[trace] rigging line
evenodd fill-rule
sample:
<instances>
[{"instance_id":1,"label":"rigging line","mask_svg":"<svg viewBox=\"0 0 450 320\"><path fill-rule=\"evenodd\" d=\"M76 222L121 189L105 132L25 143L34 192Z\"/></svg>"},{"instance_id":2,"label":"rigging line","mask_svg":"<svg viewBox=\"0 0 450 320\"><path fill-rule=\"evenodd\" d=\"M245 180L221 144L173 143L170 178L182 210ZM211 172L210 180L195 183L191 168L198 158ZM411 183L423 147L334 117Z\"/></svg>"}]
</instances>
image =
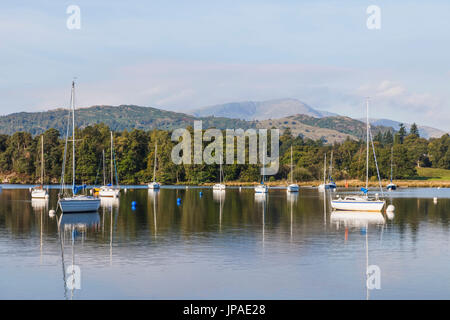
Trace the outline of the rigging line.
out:
<instances>
[{"instance_id":1,"label":"rigging line","mask_svg":"<svg viewBox=\"0 0 450 320\"><path fill-rule=\"evenodd\" d=\"M65 185L65 170L67 154L68 141L69 135L70 115L70 110L69 110L67 118L66 135L64 151L63 162L62 166L61 183L61 189L59 194L62 195L60 194L64 195Z\"/></svg>"},{"instance_id":2,"label":"rigging line","mask_svg":"<svg viewBox=\"0 0 450 320\"><path fill-rule=\"evenodd\" d=\"M120 189L118 175L116 160L116 153L114 148L113 151L113 159L115 172L117 187L119 187Z\"/></svg>"},{"instance_id":3,"label":"rigging line","mask_svg":"<svg viewBox=\"0 0 450 320\"><path fill-rule=\"evenodd\" d=\"M99 161L97 173L94 185L95 187L97 184L98 179L100 168L100 164L101 166L102 159L99 160Z\"/></svg>"},{"instance_id":4,"label":"rigging line","mask_svg":"<svg viewBox=\"0 0 450 320\"><path fill-rule=\"evenodd\" d=\"M376 154L374 146L373 139L371 131L369 131L370 139L373 151L375 162L379 184L382 197L384 197L384 195L381 182L379 170L377 162Z\"/></svg>"}]
</instances>

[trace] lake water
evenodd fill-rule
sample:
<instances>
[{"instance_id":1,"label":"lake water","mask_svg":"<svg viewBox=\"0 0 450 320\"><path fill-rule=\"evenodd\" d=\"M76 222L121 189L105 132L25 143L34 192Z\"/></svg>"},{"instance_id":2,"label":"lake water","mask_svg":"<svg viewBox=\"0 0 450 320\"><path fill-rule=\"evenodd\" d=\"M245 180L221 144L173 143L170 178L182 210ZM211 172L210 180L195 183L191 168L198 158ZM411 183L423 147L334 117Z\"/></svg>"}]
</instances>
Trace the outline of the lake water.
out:
<instances>
[{"instance_id":1,"label":"lake water","mask_svg":"<svg viewBox=\"0 0 450 320\"><path fill-rule=\"evenodd\" d=\"M252 188L227 189L226 193L214 193L210 188L165 188L155 193L141 188L128 188L117 201L103 201L99 212L94 214L72 214L49 216L49 209L56 209L57 190L51 188L49 201L31 201L28 189L4 186L0 194L0 299L300 299L450 299L450 231L449 227L450 189L402 189L388 194L387 203L395 206L395 214L362 213L352 216L330 212L329 198L316 190L303 188L297 196L289 196L284 189L271 189L266 197L256 197ZM366 265L377 265L380 271L380 289L366 290ZM73 275L68 268L73 264L79 267L80 289L68 289L66 284ZM132 201L138 202L134 211L131 205ZM340 190L331 196L344 193Z\"/></svg>"}]
</instances>

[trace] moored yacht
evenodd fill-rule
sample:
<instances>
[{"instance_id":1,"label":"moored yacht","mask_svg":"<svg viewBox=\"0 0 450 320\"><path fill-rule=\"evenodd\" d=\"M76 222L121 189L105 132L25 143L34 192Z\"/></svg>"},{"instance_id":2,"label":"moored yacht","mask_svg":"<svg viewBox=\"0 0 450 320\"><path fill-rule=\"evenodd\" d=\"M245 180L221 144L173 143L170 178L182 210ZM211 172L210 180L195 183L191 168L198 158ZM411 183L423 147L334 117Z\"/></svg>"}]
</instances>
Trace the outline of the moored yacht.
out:
<instances>
[{"instance_id":1,"label":"moored yacht","mask_svg":"<svg viewBox=\"0 0 450 320\"><path fill-rule=\"evenodd\" d=\"M265 157L263 157L263 172L261 181L260 185L256 186L255 189L255 193L259 194L264 193L262 194L268 193L269 188L268 186L264 184L265 176Z\"/></svg>"},{"instance_id":2,"label":"moored yacht","mask_svg":"<svg viewBox=\"0 0 450 320\"><path fill-rule=\"evenodd\" d=\"M157 156L157 143L155 143L155 152L154 165L153 180L152 182L148 184L148 189L160 189L160 185L157 181L156 183L156 174Z\"/></svg>"},{"instance_id":3,"label":"moored yacht","mask_svg":"<svg viewBox=\"0 0 450 320\"><path fill-rule=\"evenodd\" d=\"M366 145L366 187L361 189L363 196L358 195L348 196L344 197L344 199L340 198L335 200L331 200L331 206L334 210L355 211L374 211L378 212L382 211L385 205L385 200L378 200L378 195L373 199L369 198L368 194L368 190L369 150L370 128L369 119L369 104L367 99L366 109L367 107L367 129L366 136L367 134ZM375 149L374 151L375 162L377 169L378 174L378 166L376 162ZM380 182L380 188L382 195L383 193ZM373 147L373 141L372 144Z\"/></svg>"},{"instance_id":4,"label":"moored yacht","mask_svg":"<svg viewBox=\"0 0 450 320\"><path fill-rule=\"evenodd\" d=\"M118 185L118 179L116 175L117 186L114 186L114 169L113 171L114 165L114 159L115 161L113 154L114 147L113 142L113 134L111 130L111 144L110 175L110 179L111 183L110 184L106 184L105 170L105 163L104 150L103 153L103 172L104 180L103 185L99 190L99 196L102 197L112 197L114 198L119 197L120 193L120 188Z\"/></svg>"},{"instance_id":5,"label":"moored yacht","mask_svg":"<svg viewBox=\"0 0 450 320\"><path fill-rule=\"evenodd\" d=\"M291 174L290 172L291 178L291 184L288 185L287 190L289 192L297 192L299 191L299 187L298 184L294 183L293 182L293 150L291 145Z\"/></svg>"},{"instance_id":6,"label":"moored yacht","mask_svg":"<svg viewBox=\"0 0 450 320\"><path fill-rule=\"evenodd\" d=\"M43 185L44 183L44 147L43 140L44 136L42 134L41 139L41 171L40 182L40 186L32 188L31 191L31 195L32 199L48 199L48 193L46 189L45 190Z\"/></svg>"},{"instance_id":7,"label":"moored yacht","mask_svg":"<svg viewBox=\"0 0 450 320\"><path fill-rule=\"evenodd\" d=\"M224 177L222 167L222 156L220 159L219 180L219 183L214 185L213 188L213 190L222 191L220 190L225 190L225 184L222 183L224 179L223 179Z\"/></svg>"},{"instance_id":8,"label":"moored yacht","mask_svg":"<svg viewBox=\"0 0 450 320\"><path fill-rule=\"evenodd\" d=\"M75 86L75 81L72 82L71 99L72 123L72 171L72 192L71 196L65 196L64 193L65 188L64 185L64 181L67 145L68 141L68 133L66 136L66 140L63 164L62 177L62 185L61 192L59 195L58 204L63 213L86 212L92 212L97 211L100 205L100 199L91 196L83 195L77 195L78 192L86 188L86 185L77 187L75 178L76 176L75 145L76 141L75 136L75 108L74 104Z\"/></svg>"}]
</instances>

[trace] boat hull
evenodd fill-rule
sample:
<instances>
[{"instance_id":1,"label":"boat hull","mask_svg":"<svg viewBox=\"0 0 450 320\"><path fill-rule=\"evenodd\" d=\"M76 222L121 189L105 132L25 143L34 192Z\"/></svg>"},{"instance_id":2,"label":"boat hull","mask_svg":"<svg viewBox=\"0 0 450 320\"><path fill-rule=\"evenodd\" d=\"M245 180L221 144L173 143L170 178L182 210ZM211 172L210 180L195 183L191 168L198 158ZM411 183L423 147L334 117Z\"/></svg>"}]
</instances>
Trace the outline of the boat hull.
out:
<instances>
[{"instance_id":1,"label":"boat hull","mask_svg":"<svg viewBox=\"0 0 450 320\"><path fill-rule=\"evenodd\" d=\"M160 188L160 184L156 182L154 182L149 184L148 185L148 189L158 189Z\"/></svg>"},{"instance_id":2,"label":"boat hull","mask_svg":"<svg viewBox=\"0 0 450 320\"><path fill-rule=\"evenodd\" d=\"M319 191L330 190L334 190L336 189L336 185L331 183L326 183L328 184L323 184L319 185L319 188L318 186Z\"/></svg>"},{"instance_id":3,"label":"boat hull","mask_svg":"<svg viewBox=\"0 0 450 320\"><path fill-rule=\"evenodd\" d=\"M359 201L339 200L331 200L331 206L334 210L345 211L354 211L375 212L381 212L385 205L385 201Z\"/></svg>"},{"instance_id":4,"label":"boat hull","mask_svg":"<svg viewBox=\"0 0 450 320\"><path fill-rule=\"evenodd\" d=\"M100 205L100 200L93 197L85 196L80 197L68 198L59 199L58 203L63 213L80 212L94 212L98 210Z\"/></svg>"},{"instance_id":5,"label":"boat hull","mask_svg":"<svg viewBox=\"0 0 450 320\"><path fill-rule=\"evenodd\" d=\"M288 192L298 192L299 190L299 186L296 184L292 184L288 186L287 189Z\"/></svg>"},{"instance_id":6,"label":"boat hull","mask_svg":"<svg viewBox=\"0 0 450 320\"><path fill-rule=\"evenodd\" d=\"M222 190L226 190L224 189L226 188L224 184L216 184L213 186L213 190L220 190L218 191Z\"/></svg>"},{"instance_id":7,"label":"boat hull","mask_svg":"<svg viewBox=\"0 0 450 320\"><path fill-rule=\"evenodd\" d=\"M397 189L396 185L394 184L390 184L387 186L387 190L392 191Z\"/></svg>"},{"instance_id":8,"label":"boat hull","mask_svg":"<svg viewBox=\"0 0 450 320\"><path fill-rule=\"evenodd\" d=\"M32 190L31 193L31 197L35 199L44 199L48 198L48 194L46 190L42 189L37 189L39 190Z\"/></svg>"},{"instance_id":9,"label":"boat hull","mask_svg":"<svg viewBox=\"0 0 450 320\"><path fill-rule=\"evenodd\" d=\"M268 187L266 186L256 186L255 189L255 193L268 193Z\"/></svg>"},{"instance_id":10,"label":"boat hull","mask_svg":"<svg viewBox=\"0 0 450 320\"><path fill-rule=\"evenodd\" d=\"M101 188L98 193L99 196L102 197L110 197L114 198L119 197L120 193L120 191L119 189L107 188Z\"/></svg>"}]
</instances>

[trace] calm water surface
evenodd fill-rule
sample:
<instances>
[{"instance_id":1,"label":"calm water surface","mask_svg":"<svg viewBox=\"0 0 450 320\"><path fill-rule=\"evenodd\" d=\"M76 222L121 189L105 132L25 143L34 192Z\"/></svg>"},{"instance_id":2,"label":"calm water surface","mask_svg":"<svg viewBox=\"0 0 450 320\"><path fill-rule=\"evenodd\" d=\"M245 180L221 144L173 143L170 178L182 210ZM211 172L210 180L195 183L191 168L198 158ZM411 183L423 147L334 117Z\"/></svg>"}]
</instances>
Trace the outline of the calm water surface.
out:
<instances>
[{"instance_id":1,"label":"calm water surface","mask_svg":"<svg viewBox=\"0 0 450 320\"><path fill-rule=\"evenodd\" d=\"M450 189L402 189L390 194L386 201L396 207L395 214L362 214L355 217L330 212L329 197L313 189L302 189L297 196L288 196L285 190L270 190L267 197L255 197L253 189L228 189L224 195L207 188L167 189L152 193L145 189L129 189L116 201L103 201L97 214L72 214L49 216L49 209L56 209L57 190L51 189L49 202L31 201L28 189L4 187L0 194L0 299L7 299L211 299L345 299L450 298L450 266L449 229ZM381 273L381 289L367 292L365 284L366 263L379 266ZM64 285L69 275L65 271L72 263L81 269L81 290L70 290ZM138 202L134 211L131 206L132 201ZM176 198L182 198L178 206Z\"/></svg>"}]
</instances>

